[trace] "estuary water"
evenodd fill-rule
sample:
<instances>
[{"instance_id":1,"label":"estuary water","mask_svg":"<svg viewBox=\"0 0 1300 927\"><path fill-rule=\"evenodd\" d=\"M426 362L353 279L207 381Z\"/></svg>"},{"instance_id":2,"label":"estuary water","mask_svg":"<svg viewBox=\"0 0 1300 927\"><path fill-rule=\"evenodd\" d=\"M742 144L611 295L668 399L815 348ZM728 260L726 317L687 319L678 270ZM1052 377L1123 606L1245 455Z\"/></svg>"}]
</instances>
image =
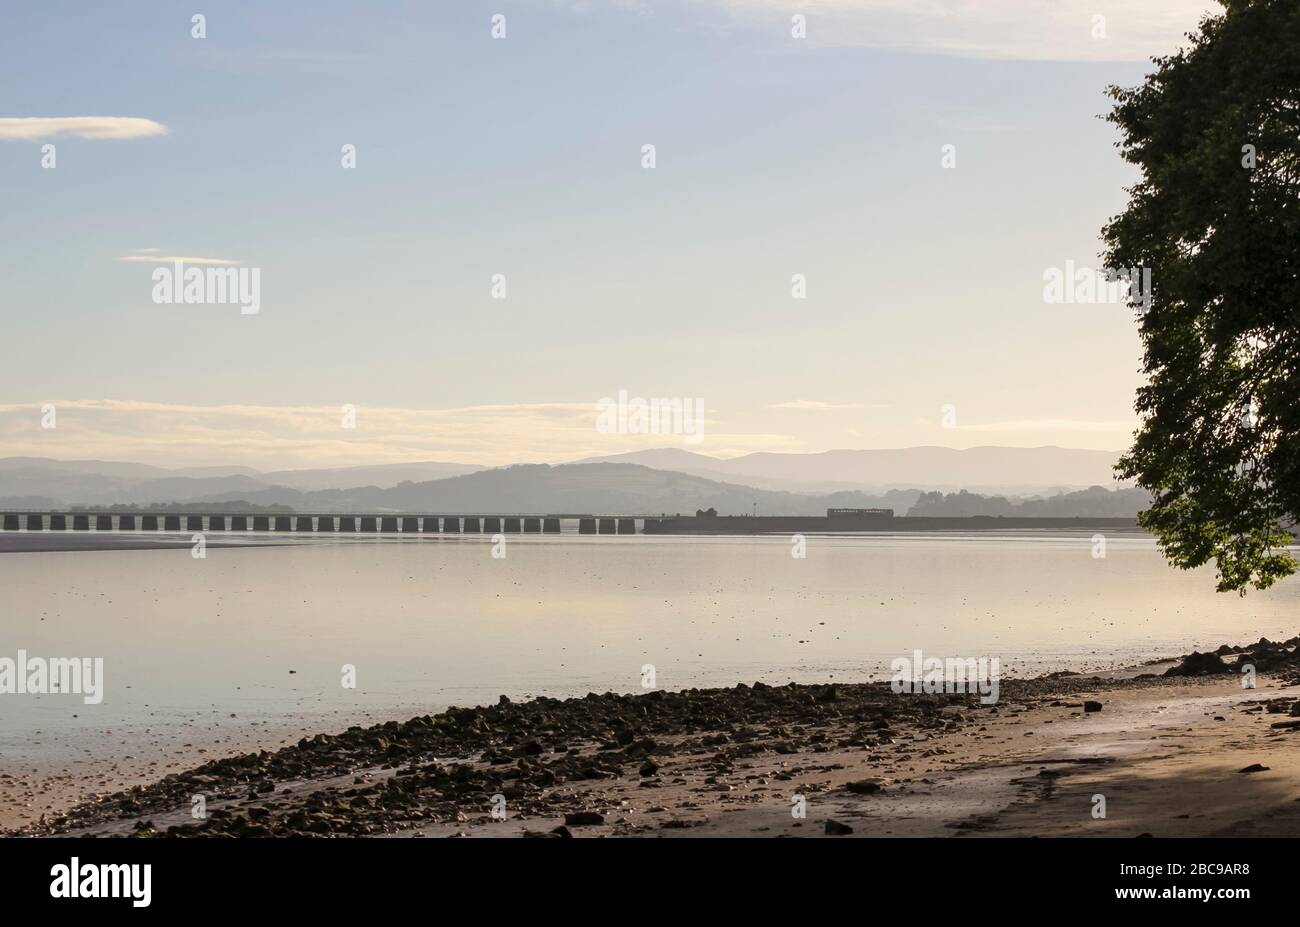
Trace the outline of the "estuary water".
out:
<instances>
[{"instance_id":1,"label":"estuary water","mask_svg":"<svg viewBox=\"0 0 1300 927\"><path fill-rule=\"evenodd\" d=\"M77 770L78 764L120 762L153 772L238 747L279 744L307 733L511 697L582 695L589 691L640 691L650 673L657 688L888 678L890 660L922 649L926 656L998 656L1004 676L1121 667L1230 642L1295 635L1300 582L1243 597L1215 593L1212 569L1183 572L1169 567L1144 535L1111 536L1101 558L1091 535L983 534L807 537L806 557L797 558L790 538L603 536L509 536L503 549L485 537L301 537L285 545L209 547L201 560L190 549L41 551L0 553L0 656L103 658L103 699L95 705L76 694L0 694L0 771Z\"/></svg>"}]
</instances>

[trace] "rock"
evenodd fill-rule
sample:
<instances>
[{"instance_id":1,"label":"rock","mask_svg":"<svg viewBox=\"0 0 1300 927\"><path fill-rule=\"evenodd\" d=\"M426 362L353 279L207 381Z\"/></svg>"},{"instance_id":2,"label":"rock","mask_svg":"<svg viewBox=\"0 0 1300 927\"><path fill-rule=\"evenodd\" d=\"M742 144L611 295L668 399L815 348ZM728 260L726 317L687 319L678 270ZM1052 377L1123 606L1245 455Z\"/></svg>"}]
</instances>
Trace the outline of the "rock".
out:
<instances>
[{"instance_id":1,"label":"rock","mask_svg":"<svg viewBox=\"0 0 1300 927\"><path fill-rule=\"evenodd\" d=\"M563 838L572 838L573 835L566 825L560 825L550 831L550 834Z\"/></svg>"},{"instance_id":2,"label":"rock","mask_svg":"<svg viewBox=\"0 0 1300 927\"><path fill-rule=\"evenodd\" d=\"M647 758L640 768L639 771L640 776L645 777L653 776L659 771L660 767L653 759Z\"/></svg>"},{"instance_id":3,"label":"rock","mask_svg":"<svg viewBox=\"0 0 1300 927\"><path fill-rule=\"evenodd\" d=\"M653 739L647 738L643 738L626 746L626 752L630 755L642 755L647 756L659 746Z\"/></svg>"},{"instance_id":4,"label":"rock","mask_svg":"<svg viewBox=\"0 0 1300 927\"><path fill-rule=\"evenodd\" d=\"M1201 653L1196 651L1184 658L1180 664L1167 670L1163 675L1175 677L1233 673L1233 667L1223 661L1217 653Z\"/></svg>"},{"instance_id":5,"label":"rock","mask_svg":"<svg viewBox=\"0 0 1300 927\"><path fill-rule=\"evenodd\" d=\"M847 783L845 787L849 791L856 794L872 794L881 791L881 785L878 781L871 779L865 779Z\"/></svg>"},{"instance_id":6,"label":"rock","mask_svg":"<svg viewBox=\"0 0 1300 927\"><path fill-rule=\"evenodd\" d=\"M1290 714L1293 717L1300 717L1300 699L1299 699L1293 703L1291 707Z\"/></svg>"},{"instance_id":7,"label":"rock","mask_svg":"<svg viewBox=\"0 0 1300 927\"><path fill-rule=\"evenodd\" d=\"M1255 763L1243 768L1238 772L1243 773L1253 773L1258 772L1267 771L1271 768L1258 763Z\"/></svg>"},{"instance_id":8,"label":"rock","mask_svg":"<svg viewBox=\"0 0 1300 927\"><path fill-rule=\"evenodd\" d=\"M1103 704L1097 701L1088 700L1084 702L1083 706L1085 713L1100 712L1103 708Z\"/></svg>"},{"instance_id":9,"label":"rock","mask_svg":"<svg viewBox=\"0 0 1300 927\"><path fill-rule=\"evenodd\" d=\"M603 824L605 819L602 814L596 812L586 811L570 812L565 815L565 825L572 826L586 826Z\"/></svg>"},{"instance_id":10,"label":"rock","mask_svg":"<svg viewBox=\"0 0 1300 927\"><path fill-rule=\"evenodd\" d=\"M850 834L854 832L853 827L833 819L827 819L825 823L825 834L830 835L837 836Z\"/></svg>"}]
</instances>

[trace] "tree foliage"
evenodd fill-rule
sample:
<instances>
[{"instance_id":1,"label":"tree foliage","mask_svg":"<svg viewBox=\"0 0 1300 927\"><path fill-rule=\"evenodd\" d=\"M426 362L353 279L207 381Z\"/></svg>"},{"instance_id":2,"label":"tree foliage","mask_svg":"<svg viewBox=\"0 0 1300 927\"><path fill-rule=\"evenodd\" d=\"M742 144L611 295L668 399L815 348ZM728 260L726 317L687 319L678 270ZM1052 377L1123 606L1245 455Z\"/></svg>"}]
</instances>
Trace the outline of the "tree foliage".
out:
<instances>
[{"instance_id":1,"label":"tree foliage","mask_svg":"<svg viewBox=\"0 0 1300 927\"><path fill-rule=\"evenodd\" d=\"M1151 268L1153 289L1139 321L1148 384L1139 390L1135 406L1141 420L1133 445L1116 470L1154 493L1154 503L1138 520L1156 534L1167 558L1184 569L1216 560L1220 591L1264 588L1295 570L1287 527L1300 522L1300 153L1300 3L1295 0L1219 0L1225 10L1204 19L1180 53L1154 60L1155 70L1138 87L1109 89L1115 105L1107 118L1121 129L1121 155L1142 171L1125 210L1104 229L1108 268Z\"/></svg>"}]
</instances>

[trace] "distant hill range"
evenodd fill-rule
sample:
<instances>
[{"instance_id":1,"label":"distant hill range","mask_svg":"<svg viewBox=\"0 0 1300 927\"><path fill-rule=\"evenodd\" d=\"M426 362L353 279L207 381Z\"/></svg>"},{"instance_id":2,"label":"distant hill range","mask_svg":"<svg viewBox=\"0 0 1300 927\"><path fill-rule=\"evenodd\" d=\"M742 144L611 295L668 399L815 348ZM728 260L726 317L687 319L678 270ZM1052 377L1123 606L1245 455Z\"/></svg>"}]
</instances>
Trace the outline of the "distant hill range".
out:
<instances>
[{"instance_id":1,"label":"distant hill range","mask_svg":"<svg viewBox=\"0 0 1300 927\"><path fill-rule=\"evenodd\" d=\"M654 449L577 461L630 463L764 488L805 492L852 490L875 492L889 489L921 487L931 490L962 490L1023 495L1115 485L1113 469L1120 453L1055 447L1018 448L993 446L958 449L931 446L870 450L836 450L819 453L755 453L725 460L677 448Z\"/></svg>"},{"instance_id":2,"label":"distant hill range","mask_svg":"<svg viewBox=\"0 0 1300 927\"><path fill-rule=\"evenodd\" d=\"M0 459L0 508L15 510L90 506L178 504L190 509L245 503L254 506L287 506L299 512L409 512L503 514L545 513L684 514L711 507L722 514L820 515L828 508L890 508L899 514L1133 515L1146 505L1146 495L1137 491L1106 489L1114 454L1053 448L978 448L960 452L937 447L890 451L844 451L813 455L758 454L726 461L676 449L641 452L611 460L555 465L521 465L489 469L472 465L435 462L333 469L264 471L241 467L212 467L171 470L133 463L15 458ZM968 489L980 486L1064 486L1094 470L1104 477L1086 491L1060 493L1045 489L1028 498L1012 493L934 492L969 475ZM888 486L909 461L931 476ZM765 470L767 475L726 477L727 468ZM998 459L1012 462L1003 479L995 480L991 469ZM1048 469L1034 483L1034 464L1060 463ZM945 455L955 471L933 476ZM637 456L653 463L625 462ZM692 472L672 468L689 464Z\"/></svg>"},{"instance_id":3,"label":"distant hill range","mask_svg":"<svg viewBox=\"0 0 1300 927\"><path fill-rule=\"evenodd\" d=\"M433 462L339 468L265 471L239 466L166 469L145 464L88 460L61 461L47 458L13 457L0 458L0 503L12 508L48 508L74 504L93 505L138 504L197 500L218 496L229 498L274 487L305 491L364 485L385 488L406 481L435 480L485 469L474 465ZM28 500L47 504L21 504L24 496Z\"/></svg>"},{"instance_id":4,"label":"distant hill range","mask_svg":"<svg viewBox=\"0 0 1300 927\"><path fill-rule=\"evenodd\" d=\"M511 466L433 481L405 482L389 488L367 487L306 492L276 488L238 495L239 500L261 504L284 503L304 512L414 512L500 514L554 513L665 514L692 514L698 509L714 508L722 513L741 514L755 510L765 514L796 515L823 514L828 507L892 507L900 511L912 505L921 492L896 490L876 496L855 492L810 495L764 490L629 464L574 464L553 466L543 464Z\"/></svg>"}]
</instances>

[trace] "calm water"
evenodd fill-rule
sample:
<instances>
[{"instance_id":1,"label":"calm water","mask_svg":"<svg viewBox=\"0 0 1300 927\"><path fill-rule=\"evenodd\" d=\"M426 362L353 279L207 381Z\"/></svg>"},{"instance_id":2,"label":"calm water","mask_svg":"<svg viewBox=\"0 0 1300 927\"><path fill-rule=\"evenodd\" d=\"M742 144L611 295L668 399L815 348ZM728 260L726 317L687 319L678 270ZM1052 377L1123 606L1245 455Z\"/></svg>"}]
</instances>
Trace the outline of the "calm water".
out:
<instances>
[{"instance_id":1,"label":"calm water","mask_svg":"<svg viewBox=\"0 0 1300 927\"><path fill-rule=\"evenodd\" d=\"M329 539L282 547L209 549L204 560L184 549L0 554L0 656L103 656L107 695L96 707L73 695L0 695L0 756L3 762L52 762L101 750L126 754L139 743L168 744L203 722L241 728L258 721L270 732L338 727L345 720L379 719L498 699L640 689L642 666L653 663L659 688L888 676L889 660L918 648L937 656L1000 656L1004 675L1120 666L1226 642L1294 635L1300 581L1244 598L1213 593L1213 571L1182 572L1166 566L1149 538L1109 538L1106 559L1093 559L1091 536L903 536L809 538L806 560L793 559L788 539L606 537L510 538L505 559L494 559L488 538ZM340 683L343 663L356 666L357 688Z\"/></svg>"}]
</instances>

